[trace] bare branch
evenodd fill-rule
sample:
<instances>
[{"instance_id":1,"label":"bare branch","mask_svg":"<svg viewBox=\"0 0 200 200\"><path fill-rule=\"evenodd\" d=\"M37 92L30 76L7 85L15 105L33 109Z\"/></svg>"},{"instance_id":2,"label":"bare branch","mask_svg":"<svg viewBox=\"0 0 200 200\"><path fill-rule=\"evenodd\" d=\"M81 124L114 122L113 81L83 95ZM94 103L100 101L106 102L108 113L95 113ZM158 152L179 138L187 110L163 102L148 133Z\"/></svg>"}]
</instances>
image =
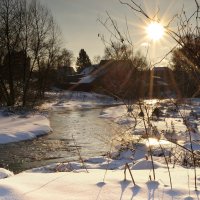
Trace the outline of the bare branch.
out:
<instances>
[{"instance_id":1,"label":"bare branch","mask_svg":"<svg viewBox=\"0 0 200 200\"><path fill-rule=\"evenodd\" d=\"M146 17L146 18L151 20L151 19L147 13L140 7L142 6L140 6L132 0L131 1L134 5L133 7L131 4L124 2L120 0L119 1L120 3L126 5L132 9L133 10L140 13Z\"/></svg>"}]
</instances>

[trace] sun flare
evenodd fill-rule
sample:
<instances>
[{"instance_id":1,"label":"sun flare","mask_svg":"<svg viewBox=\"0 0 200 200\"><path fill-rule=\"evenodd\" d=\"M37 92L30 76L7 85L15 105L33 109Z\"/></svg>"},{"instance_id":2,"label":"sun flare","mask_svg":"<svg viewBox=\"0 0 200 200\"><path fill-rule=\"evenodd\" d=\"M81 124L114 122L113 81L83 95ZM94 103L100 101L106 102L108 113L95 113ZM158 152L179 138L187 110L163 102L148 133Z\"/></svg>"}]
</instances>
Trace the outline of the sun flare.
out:
<instances>
[{"instance_id":1,"label":"sun flare","mask_svg":"<svg viewBox=\"0 0 200 200\"><path fill-rule=\"evenodd\" d=\"M147 33L149 38L155 41L159 40L163 37L164 33L164 27L162 26L163 25L157 22L152 22L154 23L150 23L147 27Z\"/></svg>"}]
</instances>

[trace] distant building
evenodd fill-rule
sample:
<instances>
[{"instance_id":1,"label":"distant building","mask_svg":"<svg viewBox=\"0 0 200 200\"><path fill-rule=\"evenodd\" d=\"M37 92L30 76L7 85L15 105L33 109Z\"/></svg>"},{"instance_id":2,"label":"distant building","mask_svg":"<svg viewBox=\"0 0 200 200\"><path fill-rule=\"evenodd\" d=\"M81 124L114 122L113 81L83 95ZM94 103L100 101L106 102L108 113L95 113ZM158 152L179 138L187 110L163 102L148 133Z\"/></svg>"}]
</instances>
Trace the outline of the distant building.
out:
<instances>
[{"instance_id":1,"label":"distant building","mask_svg":"<svg viewBox=\"0 0 200 200\"><path fill-rule=\"evenodd\" d=\"M95 71L98 67L98 65L90 65L92 66L85 67L80 73L81 75L86 76L90 74Z\"/></svg>"},{"instance_id":2,"label":"distant building","mask_svg":"<svg viewBox=\"0 0 200 200\"><path fill-rule=\"evenodd\" d=\"M106 92L111 95L111 94L119 96L122 98L139 98L137 97L146 98L160 98L169 97L175 94L174 90L173 81L173 72L170 68L166 67L155 67L151 70L136 70L137 66L129 60L101 60L99 65L91 66L85 68L79 75L73 76L70 83L73 89L74 90L89 91Z\"/></svg>"},{"instance_id":3,"label":"distant building","mask_svg":"<svg viewBox=\"0 0 200 200\"><path fill-rule=\"evenodd\" d=\"M124 95L126 96L130 95L130 91L134 84L133 83L137 84L133 78L133 75L135 71L135 68L130 60L101 60L99 64L92 68L91 67L85 68L84 72L88 72L87 73L83 73L82 72L83 76L78 82L74 83L74 89L78 90L93 91L91 90L100 91L105 91L115 93L119 93L120 91L120 95Z\"/></svg>"}]
</instances>

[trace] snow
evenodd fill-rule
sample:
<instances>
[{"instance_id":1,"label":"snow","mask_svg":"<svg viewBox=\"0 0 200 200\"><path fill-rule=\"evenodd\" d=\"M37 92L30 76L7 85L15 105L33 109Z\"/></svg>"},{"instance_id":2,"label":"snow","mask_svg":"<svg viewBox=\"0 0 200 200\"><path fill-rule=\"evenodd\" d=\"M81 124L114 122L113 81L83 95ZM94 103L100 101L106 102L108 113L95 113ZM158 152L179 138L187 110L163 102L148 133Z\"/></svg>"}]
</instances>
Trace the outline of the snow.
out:
<instances>
[{"instance_id":1,"label":"snow","mask_svg":"<svg viewBox=\"0 0 200 200\"><path fill-rule=\"evenodd\" d=\"M50 165L32 169L16 175L4 169L0 168L0 199L3 200L52 200L56 199L63 200L135 200L133 199L142 200L146 199L151 200L157 199L164 200L172 199L175 200L189 200L200 199L200 192L195 190L194 169L180 166L177 163L174 167L170 162L169 166L172 182L172 190L170 186L169 172L164 157L160 157L153 154L155 173L155 181L153 178L152 162L149 155L148 146L143 138L143 142L136 144L133 149L121 148L118 146L105 156L90 158L82 162L55 163ZM200 111L199 107L200 101L193 98L191 105L187 104L179 108L184 117L180 117L179 113L173 109L171 105L166 104L162 111L162 116L157 119L152 119L153 126L157 127L157 132L162 134L160 140L154 138L150 140L150 145L154 151L160 145L164 146L167 145L166 138L171 138L181 140L185 148L191 149L188 131L191 135L193 150L200 150L199 145L200 134L198 129L200 125L198 118ZM3 143L25 139L30 139L36 137L40 134L46 134L51 130L48 119L43 114L34 114L22 115L16 114L5 116L5 113L0 112L0 142ZM48 93L48 95L54 100L41 106L42 109L64 109L68 110L79 109L91 109L99 106L116 105L121 104L110 97L93 93L74 92ZM144 127L137 107L133 108L132 113L128 112L127 106L117 106L115 107L105 108L101 113L101 118L110 120L117 124L122 128L129 128L129 134L137 133L137 140L141 136L145 136ZM124 170L128 163L136 185L133 184L128 168L126 171L126 181L124 175ZM200 168L197 167L197 183L198 191L200 188ZM146 101L147 104L156 106L158 100ZM127 135L122 132L123 140ZM129 127L135 125L133 129ZM147 129L151 135L150 129ZM148 112L152 113L152 109ZM173 131L174 126L175 134Z\"/></svg>"},{"instance_id":2,"label":"snow","mask_svg":"<svg viewBox=\"0 0 200 200\"><path fill-rule=\"evenodd\" d=\"M195 150L195 151L200 151L200 145L194 141L192 143L186 143L184 145L184 147L191 150L191 148L192 148L193 150ZM191 147L192 146L192 147Z\"/></svg>"},{"instance_id":3,"label":"snow","mask_svg":"<svg viewBox=\"0 0 200 200\"><path fill-rule=\"evenodd\" d=\"M14 114L6 116L4 111L0 111L0 144L3 144L12 142L16 142L24 140L28 140L36 138L37 136L46 134L50 132L51 130L50 126L49 121L46 117L40 114L32 114L26 115Z\"/></svg>"},{"instance_id":4,"label":"snow","mask_svg":"<svg viewBox=\"0 0 200 200\"><path fill-rule=\"evenodd\" d=\"M95 69L97 66L95 65L90 66L87 67L83 70L82 70L80 74L83 75L88 75L92 73Z\"/></svg>"},{"instance_id":5,"label":"snow","mask_svg":"<svg viewBox=\"0 0 200 200\"><path fill-rule=\"evenodd\" d=\"M11 173L10 171L3 168L0 168L0 179L3 179L14 175L12 171Z\"/></svg>"},{"instance_id":6,"label":"snow","mask_svg":"<svg viewBox=\"0 0 200 200\"><path fill-rule=\"evenodd\" d=\"M199 101L196 99L190 99L190 104L188 103L179 106L180 112L174 110L176 110L170 100L167 104L167 100L163 101L164 106L162 108L162 116L158 119L152 120L152 125L157 128L158 133L164 133L164 137L168 139L181 140L187 142L190 140L189 134L191 135L191 139L195 141L200 141L200 133L198 129L200 126L200 122L197 117L200 116ZM132 113L134 116L133 118L127 111L127 107L123 105L114 107L104 109L101 115L102 118L109 119L118 124L125 127L135 124L135 128L130 130L135 135L145 135L145 130L142 120L143 119L139 116L140 110L136 105ZM153 108L157 107L158 101L156 100L145 100L146 106L151 105L151 110L148 112L151 113ZM173 125L176 132L174 135L172 129ZM187 122L187 126L185 125L184 118ZM134 117L136 116L137 120L136 122Z\"/></svg>"},{"instance_id":7,"label":"snow","mask_svg":"<svg viewBox=\"0 0 200 200\"><path fill-rule=\"evenodd\" d=\"M134 186L128 173L127 174L127 181L124 180L124 170L110 170L106 171L101 169L91 169L88 174L85 170L73 172L42 173L40 172L35 173L31 172L24 172L6 179L1 180L0 187L1 200L5 200L9 199L16 200L49 200L53 199L66 200L97 200L134 199L140 200L149 199L176 199L199 199L199 192L194 192L194 181L192 178L188 183L188 176L193 176L193 170L180 167L177 167L171 170L173 188L171 191L167 169L160 167L156 169L156 180L149 180L149 175L153 176L149 169L136 170L132 170L132 172L136 185ZM198 170L198 176L200 175L200 171Z\"/></svg>"},{"instance_id":8,"label":"snow","mask_svg":"<svg viewBox=\"0 0 200 200\"><path fill-rule=\"evenodd\" d=\"M152 162L151 160L147 160L142 159L138 160L136 164L135 163L131 169L136 170L148 170L152 169ZM154 161L154 167L155 169L162 168L166 168L166 166Z\"/></svg>"},{"instance_id":9,"label":"snow","mask_svg":"<svg viewBox=\"0 0 200 200\"><path fill-rule=\"evenodd\" d=\"M90 83L94 81L95 79L95 77L91 75L90 75L83 77L78 83L78 84L83 83Z\"/></svg>"},{"instance_id":10,"label":"snow","mask_svg":"<svg viewBox=\"0 0 200 200\"><path fill-rule=\"evenodd\" d=\"M118 101L117 101L111 97L104 95L95 93L91 93L75 91L74 92L70 91L64 91L58 93L50 92L46 95L53 99L53 101L52 102L43 104L41 107L43 109L54 109L59 110L59 109L63 110L63 109L67 110L82 109L87 109L100 107L105 106L110 106L119 105L123 103Z\"/></svg>"}]
</instances>

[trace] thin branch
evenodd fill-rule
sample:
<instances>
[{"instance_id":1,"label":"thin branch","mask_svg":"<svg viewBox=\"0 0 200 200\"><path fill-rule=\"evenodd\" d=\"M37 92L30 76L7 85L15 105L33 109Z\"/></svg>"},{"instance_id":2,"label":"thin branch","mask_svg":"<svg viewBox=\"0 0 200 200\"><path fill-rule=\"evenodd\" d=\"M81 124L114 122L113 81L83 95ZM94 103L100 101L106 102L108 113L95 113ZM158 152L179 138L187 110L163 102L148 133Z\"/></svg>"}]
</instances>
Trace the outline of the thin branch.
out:
<instances>
[{"instance_id":1,"label":"thin branch","mask_svg":"<svg viewBox=\"0 0 200 200\"><path fill-rule=\"evenodd\" d=\"M132 9L133 10L140 13L146 17L146 18L151 20L151 19L147 14L147 13L141 8L142 7L137 4L132 0L130 1L135 5L133 6L130 4L126 2L124 2L120 0L119 1L120 3L126 5Z\"/></svg>"}]
</instances>

